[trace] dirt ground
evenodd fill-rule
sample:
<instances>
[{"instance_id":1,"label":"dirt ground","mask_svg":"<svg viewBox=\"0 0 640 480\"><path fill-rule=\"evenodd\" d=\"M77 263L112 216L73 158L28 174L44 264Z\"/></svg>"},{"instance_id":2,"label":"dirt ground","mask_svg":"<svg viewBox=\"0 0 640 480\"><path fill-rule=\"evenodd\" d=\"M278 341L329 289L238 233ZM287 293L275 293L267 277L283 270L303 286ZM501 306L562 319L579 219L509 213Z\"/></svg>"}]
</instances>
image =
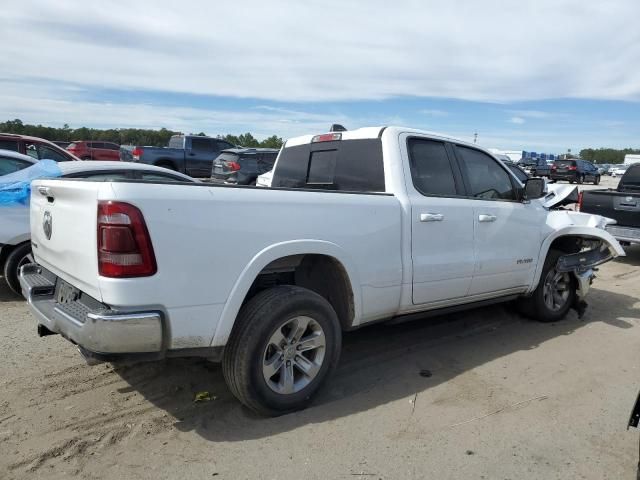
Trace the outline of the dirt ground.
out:
<instances>
[{"instance_id":1,"label":"dirt ground","mask_svg":"<svg viewBox=\"0 0 640 480\"><path fill-rule=\"evenodd\" d=\"M627 419L640 385L640 248L629 248L628 256L602 266L589 298L590 307L581 321L573 311L565 321L547 325L527 321L505 306L489 307L451 316L393 326L376 326L346 334L340 368L310 409L278 418L259 418L240 406L225 386L219 366L194 358L123 367L106 364L86 366L71 344L58 336L39 338L25 303L0 286L0 343L0 478L30 478L223 479L392 479L415 478L454 479L633 479L638 458L638 431L626 431ZM195 393L210 391L211 401L194 404Z\"/></svg>"}]
</instances>

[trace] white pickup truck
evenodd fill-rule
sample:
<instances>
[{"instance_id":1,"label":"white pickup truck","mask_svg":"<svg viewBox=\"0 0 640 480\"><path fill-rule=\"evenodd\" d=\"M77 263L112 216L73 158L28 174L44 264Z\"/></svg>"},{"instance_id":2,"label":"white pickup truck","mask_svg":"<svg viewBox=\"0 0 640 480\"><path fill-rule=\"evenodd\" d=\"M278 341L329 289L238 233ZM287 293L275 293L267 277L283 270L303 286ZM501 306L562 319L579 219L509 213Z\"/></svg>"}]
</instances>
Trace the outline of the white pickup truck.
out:
<instances>
[{"instance_id":1,"label":"white pickup truck","mask_svg":"<svg viewBox=\"0 0 640 480\"><path fill-rule=\"evenodd\" d=\"M557 321L572 307L582 309L595 266L625 253L605 228L607 218L546 207L543 179L531 179L523 186L497 158L474 145L422 131L395 127L377 127L289 139L278 156L270 188L126 181L42 180L33 183L31 205L31 237L36 264L22 266L20 281L42 335L59 333L77 345L84 356L92 361L147 360L178 356L201 356L220 361L229 387L241 402L262 414L278 414L305 407L338 363L342 332L380 321L396 321L495 302L518 300L525 314L542 321Z\"/></svg>"}]
</instances>

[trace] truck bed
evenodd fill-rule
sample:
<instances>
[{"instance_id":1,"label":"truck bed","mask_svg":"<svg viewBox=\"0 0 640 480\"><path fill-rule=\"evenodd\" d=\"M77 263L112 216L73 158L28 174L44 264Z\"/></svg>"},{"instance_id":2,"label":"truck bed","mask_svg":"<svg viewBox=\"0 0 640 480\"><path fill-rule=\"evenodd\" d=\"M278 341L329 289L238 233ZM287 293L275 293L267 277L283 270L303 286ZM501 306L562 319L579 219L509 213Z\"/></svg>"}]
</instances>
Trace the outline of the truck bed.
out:
<instances>
[{"instance_id":1,"label":"truck bed","mask_svg":"<svg viewBox=\"0 0 640 480\"><path fill-rule=\"evenodd\" d=\"M586 213L595 214L614 219L619 226L640 228L640 192L618 191L613 189L603 190L587 190L583 192L582 206L581 211Z\"/></svg>"}]
</instances>

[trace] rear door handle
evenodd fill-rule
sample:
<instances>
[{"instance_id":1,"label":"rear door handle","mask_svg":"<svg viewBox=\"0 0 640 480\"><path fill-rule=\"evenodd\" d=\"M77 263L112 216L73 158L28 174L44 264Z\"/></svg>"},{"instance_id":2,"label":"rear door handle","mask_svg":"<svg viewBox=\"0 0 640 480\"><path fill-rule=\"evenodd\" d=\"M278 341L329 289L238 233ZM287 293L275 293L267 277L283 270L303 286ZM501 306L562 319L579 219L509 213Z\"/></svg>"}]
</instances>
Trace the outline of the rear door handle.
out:
<instances>
[{"instance_id":1,"label":"rear door handle","mask_svg":"<svg viewBox=\"0 0 640 480\"><path fill-rule=\"evenodd\" d=\"M443 214L431 213L422 213L424 214L420 214L420 221L423 222L430 222L441 221L445 218Z\"/></svg>"},{"instance_id":2,"label":"rear door handle","mask_svg":"<svg viewBox=\"0 0 640 480\"><path fill-rule=\"evenodd\" d=\"M494 215L488 214L480 214L478 217L478 221L481 222L493 222L498 218Z\"/></svg>"}]
</instances>

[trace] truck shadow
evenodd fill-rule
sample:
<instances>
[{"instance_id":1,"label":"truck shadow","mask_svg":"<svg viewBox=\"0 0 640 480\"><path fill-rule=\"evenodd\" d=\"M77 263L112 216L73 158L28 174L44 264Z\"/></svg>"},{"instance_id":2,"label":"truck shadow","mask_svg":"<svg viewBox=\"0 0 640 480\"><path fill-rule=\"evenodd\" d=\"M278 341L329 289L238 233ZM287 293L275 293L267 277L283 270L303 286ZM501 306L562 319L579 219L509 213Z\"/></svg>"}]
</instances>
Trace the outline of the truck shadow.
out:
<instances>
[{"instance_id":1,"label":"truck shadow","mask_svg":"<svg viewBox=\"0 0 640 480\"><path fill-rule=\"evenodd\" d=\"M516 352L534 349L548 340L573 333L593 322L604 322L619 328L631 328L635 319L640 320L640 309L634 307L638 299L630 296L594 289L590 294L590 308L580 321L573 310L563 322L543 324L523 319L508 306L487 307L457 314L396 325L377 325L345 334L340 364L334 377L329 380L311 407L305 410L275 418L262 418L244 408L231 394L225 384L220 366L200 359L173 359L158 363L119 367L114 370L130 385L120 392L137 391L153 404L175 418L175 427L181 431L193 432L210 441L238 441L260 438L292 430L304 425L322 423L366 411L399 399L407 399L487 363ZM194 404L194 394L203 391L209 392L212 400Z\"/></svg>"},{"instance_id":2,"label":"truck shadow","mask_svg":"<svg viewBox=\"0 0 640 480\"><path fill-rule=\"evenodd\" d=\"M640 245L637 244L635 245L628 246L624 248L626 255L625 257L620 257L614 260L615 262L622 263L627 265L636 266L640 266Z\"/></svg>"},{"instance_id":3,"label":"truck shadow","mask_svg":"<svg viewBox=\"0 0 640 480\"><path fill-rule=\"evenodd\" d=\"M10 290L6 284L4 278L4 276L0 275L0 303L5 302L12 302L24 300L24 298Z\"/></svg>"}]
</instances>

